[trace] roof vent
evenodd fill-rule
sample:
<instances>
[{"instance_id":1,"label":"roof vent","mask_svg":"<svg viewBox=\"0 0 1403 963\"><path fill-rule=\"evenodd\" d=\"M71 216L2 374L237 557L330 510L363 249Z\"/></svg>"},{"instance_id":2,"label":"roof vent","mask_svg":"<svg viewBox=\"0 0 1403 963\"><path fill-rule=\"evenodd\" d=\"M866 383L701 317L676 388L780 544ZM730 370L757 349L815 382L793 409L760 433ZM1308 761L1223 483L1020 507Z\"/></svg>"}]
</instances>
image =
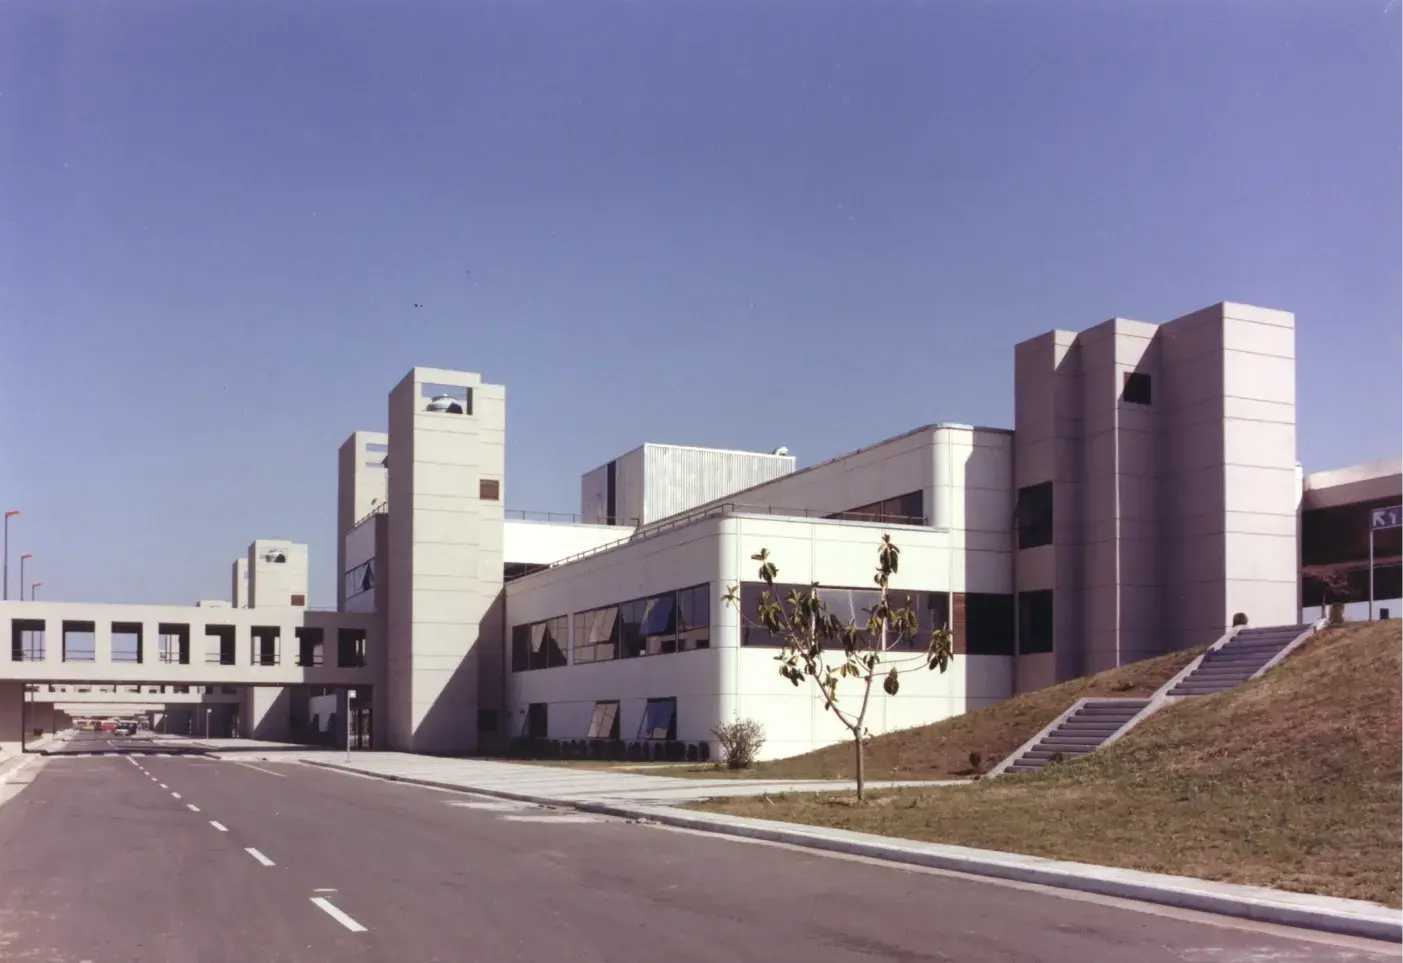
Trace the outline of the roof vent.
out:
<instances>
[{"instance_id":1,"label":"roof vent","mask_svg":"<svg viewBox=\"0 0 1403 963\"><path fill-rule=\"evenodd\" d=\"M788 448L784 446L780 446L772 452L773 455L782 456L787 456L789 452Z\"/></svg>"}]
</instances>

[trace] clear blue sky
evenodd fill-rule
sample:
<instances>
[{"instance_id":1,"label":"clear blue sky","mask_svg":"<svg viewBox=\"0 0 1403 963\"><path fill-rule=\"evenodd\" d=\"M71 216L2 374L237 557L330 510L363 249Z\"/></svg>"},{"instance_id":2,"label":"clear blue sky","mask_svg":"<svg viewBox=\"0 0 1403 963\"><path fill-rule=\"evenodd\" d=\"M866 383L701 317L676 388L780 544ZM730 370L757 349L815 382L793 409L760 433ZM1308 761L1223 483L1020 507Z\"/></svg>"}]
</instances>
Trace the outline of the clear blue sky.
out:
<instances>
[{"instance_id":1,"label":"clear blue sky","mask_svg":"<svg viewBox=\"0 0 1403 963\"><path fill-rule=\"evenodd\" d=\"M384 428L387 390L414 364L474 370L509 389L508 508L576 511L580 473L644 441L765 449L786 443L804 465L932 420L1011 425L1011 344L1053 327L1082 328L1116 315L1158 322L1223 299L1291 309L1298 317L1300 458L1310 470L1400 454L1400 5L1396 0L1117 2L481 2L11 0L0 7L0 506L24 511L12 524L11 552L34 551L41 595L72 600L173 602L228 595L228 563L257 536L311 543L314 605L334 602L335 450L350 430Z\"/></svg>"}]
</instances>

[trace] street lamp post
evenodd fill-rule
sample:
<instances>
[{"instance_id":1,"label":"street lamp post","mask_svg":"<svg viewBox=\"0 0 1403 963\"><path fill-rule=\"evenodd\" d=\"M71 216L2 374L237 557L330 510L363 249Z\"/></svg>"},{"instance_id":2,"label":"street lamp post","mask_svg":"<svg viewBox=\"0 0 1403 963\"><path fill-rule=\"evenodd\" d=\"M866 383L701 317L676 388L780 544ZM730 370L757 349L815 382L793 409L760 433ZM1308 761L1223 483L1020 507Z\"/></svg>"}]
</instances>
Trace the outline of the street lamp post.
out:
<instances>
[{"instance_id":1,"label":"street lamp post","mask_svg":"<svg viewBox=\"0 0 1403 963\"><path fill-rule=\"evenodd\" d=\"M33 557L33 553L26 553L20 555L19 559L20 563L21 595L20 600L23 601L23 596L25 581L25 561Z\"/></svg>"},{"instance_id":2,"label":"street lamp post","mask_svg":"<svg viewBox=\"0 0 1403 963\"><path fill-rule=\"evenodd\" d=\"M41 586L43 582L33 582L30 587L30 600L34 600L36 597L36 589ZM21 587L21 592L23 591L23 587Z\"/></svg>"},{"instance_id":3,"label":"street lamp post","mask_svg":"<svg viewBox=\"0 0 1403 963\"><path fill-rule=\"evenodd\" d=\"M4 556L3 565L3 579L4 583L3 592L3 600L8 600L8 525L10 517L20 514L19 510L9 510L4 513L3 520L3 552ZM23 592L23 585L21 585L21 595Z\"/></svg>"}]
</instances>

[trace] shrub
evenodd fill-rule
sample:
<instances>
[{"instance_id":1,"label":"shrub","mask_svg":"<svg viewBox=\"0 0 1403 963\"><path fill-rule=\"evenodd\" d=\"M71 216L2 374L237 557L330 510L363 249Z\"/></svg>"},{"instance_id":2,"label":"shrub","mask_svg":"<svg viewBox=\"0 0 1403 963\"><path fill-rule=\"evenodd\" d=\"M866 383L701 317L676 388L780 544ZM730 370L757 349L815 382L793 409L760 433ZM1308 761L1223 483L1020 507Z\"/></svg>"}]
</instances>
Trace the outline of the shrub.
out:
<instances>
[{"instance_id":1,"label":"shrub","mask_svg":"<svg viewBox=\"0 0 1403 963\"><path fill-rule=\"evenodd\" d=\"M737 770L750 768L755 761L765 741L764 728L760 723L752 719L738 719L731 723L719 725L712 730L712 734L720 745L727 768Z\"/></svg>"},{"instance_id":2,"label":"shrub","mask_svg":"<svg viewBox=\"0 0 1403 963\"><path fill-rule=\"evenodd\" d=\"M1240 612L1233 615L1232 624L1234 627L1241 626L1247 626L1249 623L1248 616L1244 613Z\"/></svg>"},{"instance_id":3,"label":"shrub","mask_svg":"<svg viewBox=\"0 0 1403 963\"><path fill-rule=\"evenodd\" d=\"M982 752L976 751L970 751L968 758L971 771L975 778L979 778L984 773Z\"/></svg>"}]
</instances>

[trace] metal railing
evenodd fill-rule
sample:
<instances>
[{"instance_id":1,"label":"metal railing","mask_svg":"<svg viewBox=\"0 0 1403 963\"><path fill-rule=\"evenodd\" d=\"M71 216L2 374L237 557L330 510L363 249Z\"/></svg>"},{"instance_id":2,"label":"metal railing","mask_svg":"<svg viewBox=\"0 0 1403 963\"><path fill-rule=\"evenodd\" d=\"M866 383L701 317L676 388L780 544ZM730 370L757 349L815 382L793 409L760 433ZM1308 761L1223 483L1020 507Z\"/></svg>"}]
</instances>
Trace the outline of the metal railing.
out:
<instances>
[{"instance_id":1,"label":"metal railing","mask_svg":"<svg viewBox=\"0 0 1403 963\"><path fill-rule=\"evenodd\" d=\"M352 528L357 527L369 519L379 514L384 514L388 512L388 498L380 503L368 513L355 521Z\"/></svg>"},{"instance_id":2,"label":"metal railing","mask_svg":"<svg viewBox=\"0 0 1403 963\"><path fill-rule=\"evenodd\" d=\"M542 511L534 511L515 509L504 511L504 518L509 519L531 521L556 522L568 524L582 524L603 525L608 524L603 522L587 522L582 515L569 513ZM617 526L628 522L635 528L639 525L639 519L633 518L614 522Z\"/></svg>"},{"instance_id":3,"label":"metal railing","mask_svg":"<svg viewBox=\"0 0 1403 963\"><path fill-rule=\"evenodd\" d=\"M637 530L622 538L575 554L550 563L551 568L562 566L636 541L641 541L712 517L724 515L765 515L779 517L837 521L868 521L880 523L924 526L930 523L925 517L885 515L865 515L849 512L833 512L808 509L792 509L773 506L757 506L734 503L721 503L690 513L676 516L651 526Z\"/></svg>"}]
</instances>

